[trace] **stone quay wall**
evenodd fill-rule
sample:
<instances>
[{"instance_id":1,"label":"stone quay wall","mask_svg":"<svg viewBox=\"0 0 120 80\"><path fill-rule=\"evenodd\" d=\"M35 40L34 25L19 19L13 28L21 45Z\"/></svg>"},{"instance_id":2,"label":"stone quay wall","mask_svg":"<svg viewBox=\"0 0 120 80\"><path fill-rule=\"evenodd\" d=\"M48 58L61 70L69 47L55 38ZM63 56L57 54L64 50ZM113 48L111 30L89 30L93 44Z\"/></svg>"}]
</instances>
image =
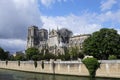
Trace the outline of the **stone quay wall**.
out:
<instances>
[{"instance_id":1,"label":"stone quay wall","mask_svg":"<svg viewBox=\"0 0 120 80\"><path fill-rule=\"evenodd\" d=\"M47 73L50 74L59 74L68 75L83 76L87 76L89 75L88 71L85 66L81 61L51 61L47 62L49 61L44 61L44 65L41 61L37 61L37 66L35 69L34 62L35 61L20 61L20 66L18 65L18 61L8 61L8 63L5 61L0 61L0 68L5 69L17 70L29 72ZM102 60L98 62L101 62L100 68L97 70L96 75L98 77L109 77L120 78L120 60Z\"/></svg>"}]
</instances>

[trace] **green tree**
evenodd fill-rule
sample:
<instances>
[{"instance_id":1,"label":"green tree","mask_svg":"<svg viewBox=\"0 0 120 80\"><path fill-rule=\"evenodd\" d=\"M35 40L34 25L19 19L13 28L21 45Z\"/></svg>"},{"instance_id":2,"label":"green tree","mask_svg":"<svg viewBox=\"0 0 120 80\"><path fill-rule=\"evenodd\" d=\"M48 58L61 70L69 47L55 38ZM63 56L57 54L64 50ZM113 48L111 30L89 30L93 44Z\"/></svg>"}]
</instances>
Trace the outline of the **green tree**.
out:
<instances>
[{"instance_id":1,"label":"green tree","mask_svg":"<svg viewBox=\"0 0 120 80\"><path fill-rule=\"evenodd\" d=\"M100 64L96 58L85 58L87 59L83 59L83 61L82 61L85 65L89 72L90 78L90 80L94 80L95 79L96 71L100 66Z\"/></svg>"},{"instance_id":2,"label":"green tree","mask_svg":"<svg viewBox=\"0 0 120 80\"><path fill-rule=\"evenodd\" d=\"M79 56L79 52L80 54L78 47L72 47L68 50L70 50L69 55L70 53L71 59L72 59L76 60Z\"/></svg>"},{"instance_id":3,"label":"green tree","mask_svg":"<svg viewBox=\"0 0 120 80\"><path fill-rule=\"evenodd\" d=\"M116 60L118 58L114 55L109 55L109 58L107 59L112 60Z\"/></svg>"},{"instance_id":4,"label":"green tree","mask_svg":"<svg viewBox=\"0 0 120 80\"><path fill-rule=\"evenodd\" d=\"M28 60L32 60L32 58L34 55L38 55L39 54L39 50L37 48L31 47L33 48L28 48L26 51L26 56Z\"/></svg>"},{"instance_id":5,"label":"green tree","mask_svg":"<svg viewBox=\"0 0 120 80\"><path fill-rule=\"evenodd\" d=\"M64 48L64 54L60 55L60 59L65 60L70 60L69 48L65 47Z\"/></svg>"},{"instance_id":6,"label":"green tree","mask_svg":"<svg viewBox=\"0 0 120 80\"><path fill-rule=\"evenodd\" d=\"M0 59L3 60L4 52L4 51L0 46Z\"/></svg>"},{"instance_id":7,"label":"green tree","mask_svg":"<svg viewBox=\"0 0 120 80\"><path fill-rule=\"evenodd\" d=\"M13 55L11 54L9 54L9 60L14 61L15 59Z\"/></svg>"},{"instance_id":8,"label":"green tree","mask_svg":"<svg viewBox=\"0 0 120 80\"><path fill-rule=\"evenodd\" d=\"M120 55L120 45L117 44L120 44L120 36L117 32L116 30L112 29L102 28L104 29L102 29L99 31L95 32L88 38L84 41L83 46L83 53L88 54L86 55L91 55L98 59L108 59L109 55L116 55L116 56Z\"/></svg>"},{"instance_id":9,"label":"green tree","mask_svg":"<svg viewBox=\"0 0 120 80\"><path fill-rule=\"evenodd\" d=\"M3 60L8 60L9 59L9 55L10 55L8 51L5 51L3 55Z\"/></svg>"},{"instance_id":10,"label":"green tree","mask_svg":"<svg viewBox=\"0 0 120 80\"><path fill-rule=\"evenodd\" d=\"M4 51L4 49L0 47L0 60L8 60L9 58L9 52L8 51Z\"/></svg>"},{"instance_id":11,"label":"green tree","mask_svg":"<svg viewBox=\"0 0 120 80\"><path fill-rule=\"evenodd\" d=\"M20 60L21 61L25 60L25 55L23 53L20 53L16 54L17 55L13 58L16 60Z\"/></svg>"},{"instance_id":12,"label":"green tree","mask_svg":"<svg viewBox=\"0 0 120 80\"><path fill-rule=\"evenodd\" d=\"M39 60L40 60L40 59L39 55L33 55L32 58L32 60L36 61Z\"/></svg>"},{"instance_id":13,"label":"green tree","mask_svg":"<svg viewBox=\"0 0 120 80\"><path fill-rule=\"evenodd\" d=\"M55 58L57 57L53 54L51 53L47 53L43 56L44 60L56 59Z\"/></svg>"}]
</instances>

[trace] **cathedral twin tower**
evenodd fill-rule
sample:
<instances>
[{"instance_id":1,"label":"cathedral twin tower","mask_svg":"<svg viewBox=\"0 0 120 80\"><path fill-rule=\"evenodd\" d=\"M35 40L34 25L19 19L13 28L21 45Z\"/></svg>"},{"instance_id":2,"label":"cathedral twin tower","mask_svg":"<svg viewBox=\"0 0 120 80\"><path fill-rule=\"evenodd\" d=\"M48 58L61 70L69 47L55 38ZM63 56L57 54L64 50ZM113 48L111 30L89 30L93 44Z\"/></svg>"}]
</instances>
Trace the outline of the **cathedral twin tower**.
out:
<instances>
[{"instance_id":1,"label":"cathedral twin tower","mask_svg":"<svg viewBox=\"0 0 120 80\"><path fill-rule=\"evenodd\" d=\"M60 44L59 40L60 41L59 39L61 38L59 38L56 30L53 30L49 32L49 35L48 32L46 29L38 29L38 27L36 26L32 26L28 28L28 32L27 43L27 48L29 48L33 47L37 48L41 51L43 49L49 49L50 52L55 54L56 50L58 51L56 52L62 53L60 54L64 53L59 44Z\"/></svg>"},{"instance_id":2,"label":"cathedral twin tower","mask_svg":"<svg viewBox=\"0 0 120 80\"><path fill-rule=\"evenodd\" d=\"M39 31L38 27L34 26L32 26L28 28L28 32L27 43L27 48L34 47L39 48L40 45L41 47L40 43L43 42L47 42L48 38L48 31L45 29L40 29ZM43 47L44 47L44 46L43 45Z\"/></svg>"}]
</instances>

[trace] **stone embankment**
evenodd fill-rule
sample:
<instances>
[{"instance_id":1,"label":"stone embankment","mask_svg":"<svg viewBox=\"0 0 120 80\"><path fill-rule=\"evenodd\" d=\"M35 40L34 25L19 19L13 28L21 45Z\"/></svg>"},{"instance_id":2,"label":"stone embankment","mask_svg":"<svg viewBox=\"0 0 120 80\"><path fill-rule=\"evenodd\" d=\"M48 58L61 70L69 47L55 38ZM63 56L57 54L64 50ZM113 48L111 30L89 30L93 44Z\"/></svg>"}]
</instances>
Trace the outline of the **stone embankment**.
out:
<instances>
[{"instance_id":1,"label":"stone embankment","mask_svg":"<svg viewBox=\"0 0 120 80\"><path fill-rule=\"evenodd\" d=\"M49 61L44 61L44 63L40 61L37 61L37 66L35 69L34 62L35 61L20 61L20 65L18 61L7 61L9 62L4 61L0 61L0 68L8 69L17 70L31 72L45 73L52 74L59 74L70 75L83 76L87 76L89 75L87 70L83 63L80 61L51 61L47 62ZM96 76L101 77L107 77L120 78L120 60L111 60L109 61L105 60L101 60L103 61L99 61L101 62L101 66L100 67L97 71Z\"/></svg>"}]
</instances>

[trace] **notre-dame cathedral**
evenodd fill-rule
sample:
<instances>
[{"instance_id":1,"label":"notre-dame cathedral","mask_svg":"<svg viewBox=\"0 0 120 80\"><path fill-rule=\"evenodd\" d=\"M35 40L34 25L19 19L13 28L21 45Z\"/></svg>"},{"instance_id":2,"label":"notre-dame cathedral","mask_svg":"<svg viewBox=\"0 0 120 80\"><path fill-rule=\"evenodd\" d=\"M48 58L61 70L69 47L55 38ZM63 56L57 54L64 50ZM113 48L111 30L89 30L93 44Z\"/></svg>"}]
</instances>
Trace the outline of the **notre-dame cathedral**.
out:
<instances>
[{"instance_id":1,"label":"notre-dame cathedral","mask_svg":"<svg viewBox=\"0 0 120 80\"><path fill-rule=\"evenodd\" d=\"M68 37L63 38L65 37L59 36L61 35L59 34L63 32L58 32L59 30L60 29L54 30L54 29L47 31L49 30L43 29L38 29L38 27L36 26L32 26L28 28L27 44L27 48L34 47L38 48L41 52L42 49L47 49L52 53L57 55L58 53L63 54L64 54L64 49L62 48L67 47L73 47L77 46L80 50L82 48L82 44L86 38L88 38L90 35L89 34L77 35L76 36L70 35L68 39ZM65 33L62 35L66 35Z\"/></svg>"}]
</instances>

